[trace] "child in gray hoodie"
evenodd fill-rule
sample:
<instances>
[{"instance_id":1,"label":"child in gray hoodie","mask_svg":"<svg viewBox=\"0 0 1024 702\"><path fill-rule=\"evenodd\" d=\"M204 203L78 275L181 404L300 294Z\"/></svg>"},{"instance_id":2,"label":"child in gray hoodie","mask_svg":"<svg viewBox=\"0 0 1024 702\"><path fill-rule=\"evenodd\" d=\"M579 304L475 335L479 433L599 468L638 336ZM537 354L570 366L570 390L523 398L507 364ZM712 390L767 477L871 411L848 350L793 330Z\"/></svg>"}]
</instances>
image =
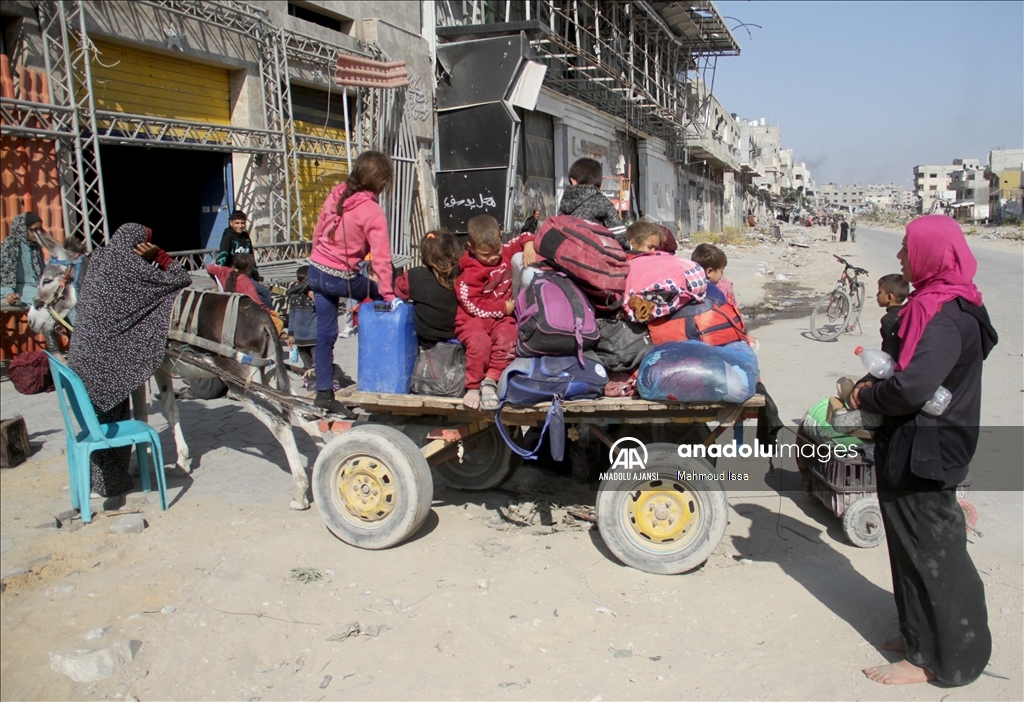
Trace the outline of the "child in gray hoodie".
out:
<instances>
[{"instance_id":1,"label":"child in gray hoodie","mask_svg":"<svg viewBox=\"0 0 1024 702\"><path fill-rule=\"evenodd\" d=\"M602 163L590 158L580 158L572 164L568 174L570 185L565 188L559 208L559 214L575 216L601 225L609 230L624 249L628 250L625 225L611 202L600 190L603 173Z\"/></svg>"}]
</instances>

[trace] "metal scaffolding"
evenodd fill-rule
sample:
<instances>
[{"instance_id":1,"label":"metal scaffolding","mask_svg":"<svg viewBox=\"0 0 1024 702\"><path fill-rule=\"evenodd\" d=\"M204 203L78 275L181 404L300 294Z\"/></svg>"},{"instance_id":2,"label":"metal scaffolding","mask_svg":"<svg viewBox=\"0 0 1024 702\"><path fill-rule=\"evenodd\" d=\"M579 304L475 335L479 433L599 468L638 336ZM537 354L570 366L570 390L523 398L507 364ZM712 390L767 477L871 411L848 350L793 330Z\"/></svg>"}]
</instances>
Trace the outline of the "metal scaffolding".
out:
<instances>
[{"instance_id":1,"label":"metal scaffolding","mask_svg":"<svg viewBox=\"0 0 1024 702\"><path fill-rule=\"evenodd\" d=\"M536 55L549 66L544 84L625 121L632 129L664 139L679 161L684 158L681 146L685 141L685 126L692 116L687 111L688 83L692 74L705 73L716 56L739 54L739 47L711 0L695 0L686 3L633 0L439 0L436 5L438 27L492 24L497 31L503 23L509 31L528 31Z\"/></svg>"},{"instance_id":2,"label":"metal scaffolding","mask_svg":"<svg viewBox=\"0 0 1024 702\"><path fill-rule=\"evenodd\" d=\"M252 40L257 57L263 105L264 128L232 126L96 109L90 65L94 49L87 31L87 14L92 3L81 0L38 0L37 7L53 104L48 105L8 99L0 99L5 135L53 139L57 146L66 236L79 235L96 246L109 240L99 144L127 144L260 155L265 159L267 202L271 239L276 242L301 241L312 234L303 231L298 172L298 158L314 158L350 162L354 154L365 148L378 148L415 164L415 144L410 158L402 91L360 88L355 91L359 109L353 119L354 140L350 138L347 103L345 141L295 133L292 109L289 60L314 67L330 84L338 54L366 55L273 25L266 10L238 0L137 0L133 5L144 6L166 16L175 16L239 34ZM392 246L396 254L409 253L409 224L416 182L397 178L393 202L402 204L392 214Z\"/></svg>"}]
</instances>

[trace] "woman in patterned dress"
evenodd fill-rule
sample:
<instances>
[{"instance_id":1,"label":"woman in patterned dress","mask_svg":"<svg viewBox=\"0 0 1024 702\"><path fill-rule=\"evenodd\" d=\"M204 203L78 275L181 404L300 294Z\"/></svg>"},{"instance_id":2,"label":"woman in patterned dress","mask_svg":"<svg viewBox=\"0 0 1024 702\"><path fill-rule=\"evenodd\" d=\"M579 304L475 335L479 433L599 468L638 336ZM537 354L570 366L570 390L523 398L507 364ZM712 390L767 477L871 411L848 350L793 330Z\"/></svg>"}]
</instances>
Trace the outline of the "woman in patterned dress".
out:
<instances>
[{"instance_id":1,"label":"woman in patterned dress","mask_svg":"<svg viewBox=\"0 0 1024 702\"><path fill-rule=\"evenodd\" d=\"M150 243L151 231L140 224L128 223L118 228L107 246L93 252L87 275L80 286L77 321L69 353L69 365L82 379L101 423L126 420L130 417L129 398L133 391L147 381L163 360L171 310L178 291L191 283L190 275L162 250ZM93 452L91 459L91 483L93 492L104 497L122 494L133 487L128 468L131 446Z\"/></svg>"}]
</instances>

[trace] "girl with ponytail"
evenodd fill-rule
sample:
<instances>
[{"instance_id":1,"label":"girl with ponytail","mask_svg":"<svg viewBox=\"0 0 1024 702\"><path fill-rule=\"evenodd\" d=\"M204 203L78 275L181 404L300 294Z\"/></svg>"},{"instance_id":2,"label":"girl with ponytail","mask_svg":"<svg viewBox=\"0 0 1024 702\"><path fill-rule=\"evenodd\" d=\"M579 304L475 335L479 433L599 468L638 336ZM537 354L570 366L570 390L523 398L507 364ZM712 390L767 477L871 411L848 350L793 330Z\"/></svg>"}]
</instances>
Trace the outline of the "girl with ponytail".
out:
<instances>
[{"instance_id":1,"label":"girl with ponytail","mask_svg":"<svg viewBox=\"0 0 1024 702\"><path fill-rule=\"evenodd\" d=\"M416 328L421 348L431 347L437 343L455 338L455 321L458 305L454 289L454 282L459 273L458 260L462 253L455 235L444 229L427 232L420 245L420 255L424 265L412 268L397 278L395 282L395 294L402 299L414 302Z\"/></svg>"},{"instance_id":2,"label":"girl with ponytail","mask_svg":"<svg viewBox=\"0 0 1024 702\"><path fill-rule=\"evenodd\" d=\"M334 348L338 335L338 307L341 300L350 298L359 301L368 298L391 302L395 297L392 285L393 274L387 220L377 198L393 180L394 169L389 156L377 151L363 151L354 163L348 179L335 187L326 199L314 231L308 281L313 292L317 319L317 339L315 351L315 370L317 386L315 405L340 414L345 412L344 406L335 400L333 386ZM372 256L374 270L380 281L376 283L360 273L359 265L369 252Z\"/></svg>"},{"instance_id":3,"label":"girl with ponytail","mask_svg":"<svg viewBox=\"0 0 1024 702\"><path fill-rule=\"evenodd\" d=\"M225 292L244 294L261 306L270 316L279 336L284 328L283 321L276 311L269 309L260 301L257 290L251 277L256 268L255 259L252 254L242 253L234 256L231 267L208 264L206 268L207 272L218 281Z\"/></svg>"}]
</instances>

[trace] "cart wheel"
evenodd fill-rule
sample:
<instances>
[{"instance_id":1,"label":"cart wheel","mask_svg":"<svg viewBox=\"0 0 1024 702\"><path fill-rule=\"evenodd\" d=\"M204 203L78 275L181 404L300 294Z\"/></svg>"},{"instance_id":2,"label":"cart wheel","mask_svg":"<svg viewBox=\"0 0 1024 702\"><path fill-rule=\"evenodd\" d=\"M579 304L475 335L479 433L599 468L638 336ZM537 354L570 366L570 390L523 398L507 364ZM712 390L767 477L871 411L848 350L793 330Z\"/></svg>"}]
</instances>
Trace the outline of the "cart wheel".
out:
<instances>
[{"instance_id":1,"label":"cart wheel","mask_svg":"<svg viewBox=\"0 0 1024 702\"><path fill-rule=\"evenodd\" d=\"M660 574L678 574L694 569L706 561L718 546L725 533L728 516L728 501L722 485L718 480L690 481L677 479L677 470L694 473L712 474L713 468L703 459L680 459L676 446L668 444L647 445L648 455L644 473L657 473L656 479L610 481L602 482L597 498L597 519L601 537L612 553L624 563L645 572Z\"/></svg>"},{"instance_id":2,"label":"cart wheel","mask_svg":"<svg viewBox=\"0 0 1024 702\"><path fill-rule=\"evenodd\" d=\"M463 454L461 464L457 457L438 464L434 468L437 475L445 485L456 489L472 491L486 490L496 487L506 480L511 471L509 459L511 451L493 426L488 429L473 435L463 441Z\"/></svg>"},{"instance_id":3,"label":"cart wheel","mask_svg":"<svg viewBox=\"0 0 1024 702\"><path fill-rule=\"evenodd\" d=\"M879 545L885 539L885 534L878 502L874 497L864 497L852 503L843 513L843 531L852 544L861 548L871 548Z\"/></svg>"},{"instance_id":4,"label":"cart wheel","mask_svg":"<svg viewBox=\"0 0 1024 702\"><path fill-rule=\"evenodd\" d=\"M958 503L962 510L964 515L966 526L968 531L973 530L976 526L978 518L977 508L971 502L964 498L959 498Z\"/></svg>"},{"instance_id":5,"label":"cart wheel","mask_svg":"<svg viewBox=\"0 0 1024 702\"><path fill-rule=\"evenodd\" d=\"M433 495L433 485L429 466L412 440L394 428L380 425L365 425L354 428L329 442L320 453L314 466L312 484L314 499L321 515L330 530L343 541L356 547L373 550L383 549L402 543L421 527L429 513Z\"/></svg>"},{"instance_id":6,"label":"cart wheel","mask_svg":"<svg viewBox=\"0 0 1024 702\"><path fill-rule=\"evenodd\" d=\"M587 426L582 425L579 438L571 443L570 453L571 473L571 480L576 483L588 484L597 477L597 474L608 467L607 456L604 444L591 434Z\"/></svg>"}]
</instances>

